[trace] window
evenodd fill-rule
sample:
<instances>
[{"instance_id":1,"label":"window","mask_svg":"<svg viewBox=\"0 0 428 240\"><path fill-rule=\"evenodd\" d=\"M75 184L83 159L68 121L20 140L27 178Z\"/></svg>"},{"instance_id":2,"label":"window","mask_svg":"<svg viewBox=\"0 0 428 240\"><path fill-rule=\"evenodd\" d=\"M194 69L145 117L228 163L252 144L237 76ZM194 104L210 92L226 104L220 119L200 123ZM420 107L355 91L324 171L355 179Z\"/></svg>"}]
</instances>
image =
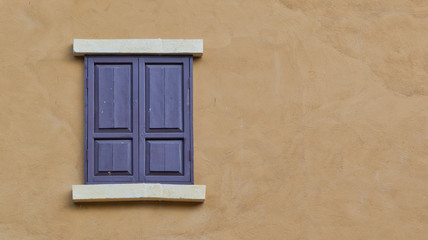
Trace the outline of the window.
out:
<instances>
[{"instance_id":1,"label":"window","mask_svg":"<svg viewBox=\"0 0 428 240\"><path fill-rule=\"evenodd\" d=\"M193 60L192 56L137 56L85 56L85 80L86 84L85 107L85 183L132 183L136 182L155 183L193 184L192 81L192 68Z\"/></svg>"}]
</instances>

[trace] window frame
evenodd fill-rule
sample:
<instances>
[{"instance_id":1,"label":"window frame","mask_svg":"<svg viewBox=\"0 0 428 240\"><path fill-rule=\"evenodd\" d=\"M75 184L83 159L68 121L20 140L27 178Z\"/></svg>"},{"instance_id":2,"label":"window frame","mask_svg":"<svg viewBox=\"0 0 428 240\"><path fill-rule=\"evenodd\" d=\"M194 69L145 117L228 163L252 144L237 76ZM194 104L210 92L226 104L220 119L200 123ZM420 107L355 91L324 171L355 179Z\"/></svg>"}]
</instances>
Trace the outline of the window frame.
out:
<instances>
[{"instance_id":1,"label":"window frame","mask_svg":"<svg viewBox=\"0 0 428 240\"><path fill-rule=\"evenodd\" d=\"M194 174L193 121L193 57L190 55L145 55L141 54L123 55L107 54L109 55L84 55L84 73L85 95L84 99L85 103L84 126L84 184L109 184L132 183L151 183L174 184L194 184ZM91 62L91 59L110 59L108 58L117 59L123 58L127 63L126 59L135 58L137 62L137 78L135 79L137 82L136 87L138 106L136 107L137 111L132 118L131 123L137 121L137 125L132 126L137 128L137 143L133 143L133 146L137 145L137 158L132 161L137 163L137 166L133 166L135 172L134 181L109 181L103 182L93 181L89 181L90 162L89 159L89 150L90 146L89 141L93 141L93 137L89 137L89 123L91 115L96 113L89 108L89 99L90 95L89 90L89 74ZM142 65L140 59L150 59L154 60L158 59L160 64L164 58L177 59L188 59L188 85L189 90L188 101L189 107L187 116L188 120L189 132L188 137L189 145L188 158L184 157L183 161L189 161L189 180L181 181L146 181L142 165L146 164L144 153L141 153L140 149L141 145L146 143L141 135L142 132L140 128L146 128L147 122L140 120L141 116L145 116L145 110L146 105L145 87L146 83L145 76L142 77L141 69ZM184 103L184 106L186 106L187 99L183 99ZM185 91L183 83L183 94ZM135 108L134 103L131 109ZM146 124L141 125L142 121ZM187 98L185 94L182 97ZM183 82L187 80L183 78ZM140 99L142 95L144 99ZM93 146L93 151L96 149ZM135 91L133 88L131 92Z\"/></svg>"}]
</instances>

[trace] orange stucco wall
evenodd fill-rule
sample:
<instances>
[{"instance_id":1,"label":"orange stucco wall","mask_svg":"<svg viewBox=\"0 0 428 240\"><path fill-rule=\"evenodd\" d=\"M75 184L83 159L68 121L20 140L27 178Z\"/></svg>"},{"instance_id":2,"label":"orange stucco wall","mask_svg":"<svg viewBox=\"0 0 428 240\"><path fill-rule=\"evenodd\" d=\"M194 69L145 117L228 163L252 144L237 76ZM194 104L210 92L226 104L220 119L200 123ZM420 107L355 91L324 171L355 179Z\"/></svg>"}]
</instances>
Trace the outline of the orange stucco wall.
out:
<instances>
[{"instance_id":1,"label":"orange stucco wall","mask_svg":"<svg viewBox=\"0 0 428 240\"><path fill-rule=\"evenodd\" d=\"M326 1L322 0L242 1L86 1L29 0L25 1L0 1L0 239L297 239L428 239L428 2L423 0L390 0ZM207 184L207 200L204 204L126 203L75 204L71 200L71 185L83 183L83 60L72 55L73 38L203 38L205 43L204 56L194 62L195 184Z\"/></svg>"}]
</instances>

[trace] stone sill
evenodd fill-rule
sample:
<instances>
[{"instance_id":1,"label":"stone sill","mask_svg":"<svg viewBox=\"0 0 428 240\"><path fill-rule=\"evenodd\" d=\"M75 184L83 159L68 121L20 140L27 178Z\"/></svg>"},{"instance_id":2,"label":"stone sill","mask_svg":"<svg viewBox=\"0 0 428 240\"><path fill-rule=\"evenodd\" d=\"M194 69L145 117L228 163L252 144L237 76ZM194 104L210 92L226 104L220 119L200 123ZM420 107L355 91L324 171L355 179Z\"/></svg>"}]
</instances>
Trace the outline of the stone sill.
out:
<instances>
[{"instance_id":1,"label":"stone sill","mask_svg":"<svg viewBox=\"0 0 428 240\"><path fill-rule=\"evenodd\" d=\"M196 202L201 202L205 201L206 185L185 185L163 184L154 184L137 183L133 184L108 184L86 185L72 185L72 197L74 202L100 202L123 201L163 201Z\"/></svg>"},{"instance_id":2,"label":"stone sill","mask_svg":"<svg viewBox=\"0 0 428 240\"><path fill-rule=\"evenodd\" d=\"M120 55L131 54L141 54L164 55L191 55L195 57L201 57L203 54L203 39L74 39L73 44L73 52L75 56L93 55L112 54Z\"/></svg>"}]
</instances>

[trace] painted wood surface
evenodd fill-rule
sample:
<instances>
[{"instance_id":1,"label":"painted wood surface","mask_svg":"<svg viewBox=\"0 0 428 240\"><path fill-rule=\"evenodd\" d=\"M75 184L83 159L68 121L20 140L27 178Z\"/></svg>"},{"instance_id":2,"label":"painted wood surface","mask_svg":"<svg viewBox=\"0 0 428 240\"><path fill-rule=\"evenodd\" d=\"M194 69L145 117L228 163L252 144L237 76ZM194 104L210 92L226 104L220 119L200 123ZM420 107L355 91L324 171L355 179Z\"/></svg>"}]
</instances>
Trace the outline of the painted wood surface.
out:
<instances>
[{"instance_id":1,"label":"painted wood surface","mask_svg":"<svg viewBox=\"0 0 428 240\"><path fill-rule=\"evenodd\" d=\"M140 84L139 94L140 98L140 138L139 147L140 167L139 171L140 177L140 181L145 182L168 183L179 183L188 184L193 183L192 159L190 154L191 150L191 134L192 128L190 110L190 61L191 57L172 57L152 56L152 57L139 57L139 74L140 80L145 84Z\"/></svg>"},{"instance_id":2,"label":"painted wood surface","mask_svg":"<svg viewBox=\"0 0 428 240\"><path fill-rule=\"evenodd\" d=\"M148 117L147 129L151 130L162 130L183 131L183 108L184 110L183 101L183 65L146 65L146 81L147 87L146 94L148 97L148 109L146 109Z\"/></svg>"},{"instance_id":3,"label":"painted wood surface","mask_svg":"<svg viewBox=\"0 0 428 240\"><path fill-rule=\"evenodd\" d=\"M182 141L178 140L148 140L147 143L146 154L146 158L149 163L148 173L153 174L164 174L168 173L175 174L183 174L183 146Z\"/></svg>"},{"instance_id":4,"label":"painted wood surface","mask_svg":"<svg viewBox=\"0 0 428 240\"><path fill-rule=\"evenodd\" d=\"M96 101L95 105L97 130L106 129L124 130L131 131L132 120L131 122L132 114L132 93L131 95L132 85L131 70L132 66L130 64L122 65L112 65L96 65L95 70L95 87Z\"/></svg>"},{"instance_id":5,"label":"painted wood surface","mask_svg":"<svg viewBox=\"0 0 428 240\"><path fill-rule=\"evenodd\" d=\"M112 175L119 174L132 175L132 141L128 140L95 140L95 155L96 175Z\"/></svg>"},{"instance_id":6,"label":"painted wood surface","mask_svg":"<svg viewBox=\"0 0 428 240\"><path fill-rule=\"evenodd\" d=\"M87 117L87 148L85 154L87 169L85 183L131 182L137 181L138 177L138 61L138 57L98 57L87 57L88 70L87 77L87 104L88 108Z\"/></svg>"},{"instance_id":7,"label":"painted wood surface","mask_svg":"<svg viewBox=\"0 0 428 240\"><path fill-rule=\"evenodd\" d=\"M192 123L191 111L190 56L176 57L146 56L87 56L87 98L87 138L86 157L87 170L85 183L140 182L171 183L193 184L193 165L191 141Z\"/></svg>"}]
</instances>

